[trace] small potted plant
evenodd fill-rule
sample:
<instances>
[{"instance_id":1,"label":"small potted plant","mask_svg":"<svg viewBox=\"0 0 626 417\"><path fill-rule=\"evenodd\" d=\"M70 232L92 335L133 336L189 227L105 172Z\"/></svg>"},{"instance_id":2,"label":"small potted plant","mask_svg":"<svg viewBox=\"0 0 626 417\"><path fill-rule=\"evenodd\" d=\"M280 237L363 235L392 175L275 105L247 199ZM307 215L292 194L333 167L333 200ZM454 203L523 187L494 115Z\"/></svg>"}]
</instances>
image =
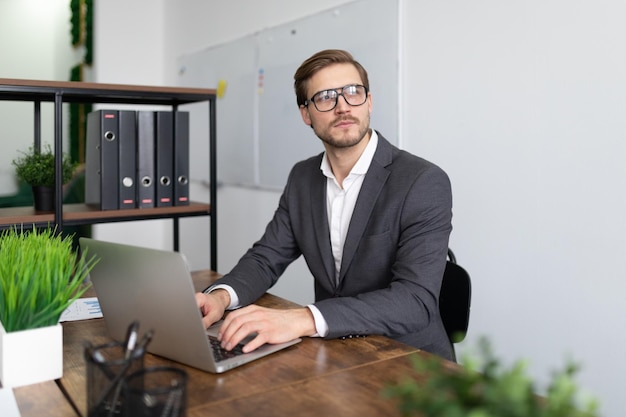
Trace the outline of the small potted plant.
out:
<instances>
[{"instance_id":1,"label":"small potted plant","mask_svg":"<svg viewBox=\"0 0 626 417\"><path fill-rule=\"evenodd\" d=\"M22 152L22 156L15 159L12 162L16 169L16 175L18 179L27 183L32 187L34 200L35 210L40 211L54 211L55 185L55 157L50 145L46 144L43 149L38 149L33 146L30 147L27 152ZM76 164L71 161L68 155L62 155L62 184L67 184L73 176Z\"/></svg>"},{"instance_id":2,"label":"small potted plant","mask_svg":"<svg viewBox=\"0 0 626 417\"><path fill-rule=\"evenodd\" d=\"M403 416L455 417L591 417L595 415L597 404L594 399L590 399L581 408L581 400L573 377L579 368L573 363L569 362L564 369L553 374L545 395L538 396L531 378L527 375L524 362L519 360L509 368L503 367L493 353L486 338L482 338L479 343L480 353L478 358L465 357L465 367L451 367L435 357L416 356L413 361L415 374L406 376L404 380L387 386L383 391L384 395L397 401L399 410Z\"/></svg>"},{"instance_id":3,"label":"small potted plant","mask_svg":"<svg viewBox=\"0 0 626 417\"><path fill-rule=\"evenodd\" d=\"M79 254L72 248L72 236L61 236L53 228L22 230L15 226L0 233L0 381L3 387L25 385L60 378L63 371L62 360L63 356L62 327L58 323L60 316L73 301L84 293L88 287L84 282L96 262L95 258L87 259L87 253Z\"/></svg>"}]
</instances>

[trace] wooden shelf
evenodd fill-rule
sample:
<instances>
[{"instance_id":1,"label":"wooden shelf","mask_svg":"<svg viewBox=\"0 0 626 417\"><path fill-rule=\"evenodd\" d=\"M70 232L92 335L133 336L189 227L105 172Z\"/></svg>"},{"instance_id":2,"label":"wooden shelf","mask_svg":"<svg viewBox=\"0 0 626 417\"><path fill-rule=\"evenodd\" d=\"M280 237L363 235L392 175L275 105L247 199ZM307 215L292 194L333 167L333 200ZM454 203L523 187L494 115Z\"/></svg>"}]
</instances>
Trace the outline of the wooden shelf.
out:
<instances>
[{"instance_id":1,"label":"wooden shelf","mask_svg":"<svg viewBox=\"0 0 626 417\"><path fill-rule=\"evenodd\" d=\"M47 81L16 79L6 79L0 78L0 100L27 101L54 101L57 94L61 94L63 102L78 103L114 103L175 105L209 100L215 97L216 89L185 88L173 87L146 86L65 81Z\"/></svg>"},{"instance_id":2,"label":"wooden shelf","mask_svg":"<svg viewBox=\"0 0 626 417\"><path fill-rule=\"evenodd\" d=\"M68 226L125 221L188 217L199 216L206 216L211 214L211 204L191 202L188 206L160 207L135 209L107 210L103 211L91 206L83 204L69 204L63 205L63 225ZM31 207L12 207L10 208L0 208L0 229L5 229L15 225L32 226L30 225L43 226L54 223L54 212L46 213L37 212Z\"/></svg>"},{"instance_id":3,"label":"wooden shelf","mask_svg":"<svg viewBox=\"0 0 626 417\"><path fill-rule=\"evenodd\" d=\"M178 250L179 230L178 219L183 217L200 216L210 216L210 248L211 270L217 270L217 225L216 212L217 190L215 106L216 96L216 89L134 85L63 81L54 81L0 78L0 101L18 101L33 102L35 146L41 145L41 102L54 102L54 145L56 170L60 171L63 148L62 137L63 103L106 103L171 106L172 111L177 111L178 105L191 103L208 102L209 144L209 198L212 204L192 203L187 206L161 207L146 209L101 210L82 204L63 205L60 199L55 200L55 213L36 213L32 207L0 208L0 229L6 229L16 225L43 227L49 225L57 225L61 230L66 226L85 225L99 223L173 218L174 236L174 250ZM57 196L62 195L62 185L58 174L55 186Z\"/></svg>"}]
</instances>

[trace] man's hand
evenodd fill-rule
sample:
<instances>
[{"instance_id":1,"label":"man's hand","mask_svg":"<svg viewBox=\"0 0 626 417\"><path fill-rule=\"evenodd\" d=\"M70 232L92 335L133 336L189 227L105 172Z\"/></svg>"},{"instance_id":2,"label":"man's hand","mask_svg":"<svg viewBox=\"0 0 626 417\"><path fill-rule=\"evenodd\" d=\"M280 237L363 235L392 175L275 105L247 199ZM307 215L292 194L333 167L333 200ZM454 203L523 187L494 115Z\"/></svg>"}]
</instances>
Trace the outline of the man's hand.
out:
<instances>
[{"instance_id":1,"label":"man's hand","mask_svg":"<svg viewBox=\"0 0 626 417\"><path fill-rule=\"evenodd\" d=\"M243 351L247 353L266 343L274 344L286 342L302 336L313 336L316 332L313 316L308 308L288 309L271 309L255 305L251 305L228 313L220 328L218 336L223 348L230 350L252 333L257 333L256 337L250 341L244 346Z\"/></svg>"},{"instance_id":2,"label":"man's hand","mask_svg":"<svg viewBox=\"0 0 626 417\"><path fill-rule=\"evenodd\" d=\"M203 293L196 293L195 295L197 304L203 316L202 321L206 328L210 327L213 324L221 319L230 303L230 296L226 290L218 289L207 294Z\"/></svg>"}]
</instances>

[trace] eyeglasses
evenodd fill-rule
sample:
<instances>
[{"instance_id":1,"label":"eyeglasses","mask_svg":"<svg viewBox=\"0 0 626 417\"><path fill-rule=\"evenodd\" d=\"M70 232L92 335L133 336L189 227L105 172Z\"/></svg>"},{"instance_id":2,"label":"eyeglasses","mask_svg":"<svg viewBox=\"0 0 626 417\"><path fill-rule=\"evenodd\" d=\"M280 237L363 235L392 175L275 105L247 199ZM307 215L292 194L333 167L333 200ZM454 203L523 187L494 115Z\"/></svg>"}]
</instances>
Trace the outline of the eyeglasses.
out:
<instances>
[{"instance_id":1,"label":"eyeglasses","mask_svg":"<svg viewBox=\"0 0 626 417\"><path fill-rule=\"evenodd\" d=\"M321 112L327 112L333 110L337 105L339 96L343 96L347 104L354 106L359 106L365 103L367 98L368 90L364 85L352 84L339 88L320 91L316 93L309 99L304 102L304 106L308 106L312 102L317 110ZM341 89L341 93L337 91Z\"/></svg>"}]
</instances>

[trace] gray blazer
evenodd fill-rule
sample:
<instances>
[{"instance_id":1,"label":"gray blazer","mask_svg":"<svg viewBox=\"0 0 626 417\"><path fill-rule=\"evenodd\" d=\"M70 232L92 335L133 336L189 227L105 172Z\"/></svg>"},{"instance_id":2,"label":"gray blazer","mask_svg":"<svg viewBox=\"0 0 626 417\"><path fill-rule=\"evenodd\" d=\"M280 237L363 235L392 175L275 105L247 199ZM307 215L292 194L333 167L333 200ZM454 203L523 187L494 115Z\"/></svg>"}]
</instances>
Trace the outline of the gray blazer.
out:
<instances>
[{"instance_id":1,"label":"gray blazer","mask_svg":"<svg viewBox=\"0 0 626 417\"><path fill-rule=\"evenodd\" d=\"M293 167L276 211L263 236L240 260L233 270L217 282L233 286L243 306L252 303L273 285L291 262L303 255L315 281L315 304L329 325L328 338L355 335L381 334L452 360L454 355L439 314L438 298L445 266L449 235L451 231L452 203L450 182L444 171L432 163L394 147L379 134L378 146L360 191L346 238L340 276L336 283L326 210L326 178L320 170L321 154L298 163Z\"/></svg>"}]
</instances>

